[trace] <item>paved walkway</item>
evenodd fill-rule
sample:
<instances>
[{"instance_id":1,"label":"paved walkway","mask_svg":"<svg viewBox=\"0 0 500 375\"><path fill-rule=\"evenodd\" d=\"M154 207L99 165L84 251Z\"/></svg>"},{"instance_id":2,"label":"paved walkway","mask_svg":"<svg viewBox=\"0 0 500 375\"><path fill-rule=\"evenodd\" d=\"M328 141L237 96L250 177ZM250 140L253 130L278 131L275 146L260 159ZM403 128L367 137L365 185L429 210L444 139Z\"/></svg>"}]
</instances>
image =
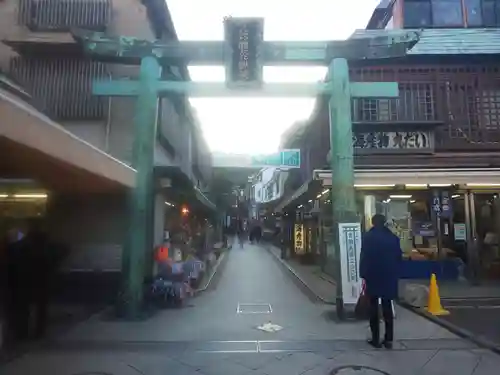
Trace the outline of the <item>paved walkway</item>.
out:
<instances>
[{"instance_id":1,"label":"paved walkway","mask_svg":"<svg viewBox=\"0 0 500 375\"><path fill-rule=\"evenodd\" d=\"M265 245L268 250L275 256L278 261L282 262L305 284L312 289L315 295L323 302L329 304L335 304L336 288L335 281L329 276L323 273L319 265L306 265L302 264L296 260L291 258L284 260L281 259L280 249L272 245Z\"/></svg>"},{"instance_id":2,"label":"paved walkway","mask_svg":"<svg viewBox=\"0 0 500 375\"><path fill-rule=\"evenodd\" d=\"M489 375L495 373L500 365L500 357L459 338L440 327L404 309L397 310L395 351L373 350L364 342L367 335L367 322L337 323L330 319L333 312L333 306L311 302L265 249L247 244L244 249L232 248L215 290L210 291L191 301L193 306L182 309L162 311L147 321L131 323L105 321L98 316L82 324L52 343L47 343L42 350L19 359L0 369L1 375L61 374L111 374L115 375L144 374L150 375L171 374L224 375L325 374L344 366L364 366L385 371L371 373L402 374L418 374ZM270 322L283 328L279 332L269 333L258 330L257 326ZM348 375L348 368L335 373Z\"/></svg>"}]
</instances>

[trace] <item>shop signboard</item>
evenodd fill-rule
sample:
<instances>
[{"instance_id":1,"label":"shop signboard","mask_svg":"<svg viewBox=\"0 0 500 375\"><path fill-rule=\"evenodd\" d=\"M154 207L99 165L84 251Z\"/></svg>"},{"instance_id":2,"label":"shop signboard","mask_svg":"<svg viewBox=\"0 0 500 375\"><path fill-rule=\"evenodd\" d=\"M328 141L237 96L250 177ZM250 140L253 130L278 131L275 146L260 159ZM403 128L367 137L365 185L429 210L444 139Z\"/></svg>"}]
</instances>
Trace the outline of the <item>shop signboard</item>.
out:
<instances>
[{"instance_id":1,"label":"shop signboard","mask_svg":"<svg viewBox=\"0 0 500 375\"><path fill-rule=\"evenodd\" d=\"M431 203L432 212L436 215L440 215L442 210L441 203L440 195L438 190L434 190L433 192L432 199L432 205Z\"/></svg>"},{"instance_id":2,"label":"shop signboard","mask_svg":"<svg viewBox=\"0 0 500 375\"><path fill-rule=\"evenodd\" d=\"M466 225L463 223L454 223L454 239L457 241L466 241Z\"/></svg>"},{"instance_id":3,"label":"shop signboard","mask_svg":"<svg viewBox=\"0 0 500 375\"><path fill-rule=\"evenodd\" d=\"M433 223L429 221L414 221L413 224L412 228L413 236L430 237L435 237L435 229Z\"/></svg>"},{"instance_id":4,"label":"shop signboard","mask_svg":"<svg viewBox=\"0 0 500 375\"><path fill-rule=\"evenodd\" d=\"M441 216L444 218L451 218L452 216L452 201L450 195L448 191L442 191L441 194Z\"/></svg>"},{"instance_id":5,"label":"shop signboard","mask_svg":"<svg viewBox=\"0 0 500 375\"><path fill-rule=\"evenodd\" d=\"M294 227L294 239L295 253L299 255L304 253L305 252L304 233L304 228L303 224L295 224Z\"/></svg>"},{"instance_id":6,"label":"shop signboard","mask_svg":"<svg viewBox=\"0 0 500 375\"><path fill-rule=\"evenodd\" d=\"M361 279L359 273L359 264L361 249L361 223L339 223L339 235L341 267L342 291L342 297L345 304L353 305L357 303L361 289Z\"/></svg>"},{"instance_id":7,"label":"shop signboard","mask_svg":"<svg viewBox=\"0 0 500 375\"><path fill-rule=\"evenodd\" d=\"M433 216L437 215L443 218L451 218L453 214L452 205L452 200L449 191L444 191L434 190L433 192L431 206Z\"/></svg>"},{"instance_id":8,"label":"shop signboard","mask_svg":"<svg viewBox=\"0 0 500 375\"><path fill-rule=\"evenodd\" d=\"M395 131L389 132L380 131L376 132L355 132L352 139L353 147L357 153L361 153L366 152L370 153L377 152L403 152L407 153L424 152L432 152L433 148L433 133L426 131Z\"/></svg>"}]
</instances>

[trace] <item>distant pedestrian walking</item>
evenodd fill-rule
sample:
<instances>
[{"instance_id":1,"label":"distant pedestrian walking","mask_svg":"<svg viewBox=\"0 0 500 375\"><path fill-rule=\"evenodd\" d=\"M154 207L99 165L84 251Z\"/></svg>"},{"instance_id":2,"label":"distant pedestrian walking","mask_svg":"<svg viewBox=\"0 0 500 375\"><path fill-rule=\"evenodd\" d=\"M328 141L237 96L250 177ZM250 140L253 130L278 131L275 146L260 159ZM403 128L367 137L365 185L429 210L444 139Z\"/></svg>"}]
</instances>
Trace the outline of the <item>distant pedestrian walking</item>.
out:
<instances>
[{"instance_id":1,"label":"distant pedestrian walking","mask_svg":"<svg viewBox=\"0 0 500 375\"><path fill-rule=\"evenodd\" d=\"M399 238L390 231L385 225L386 218L382 215L378 214L373 216L372 221L373 227L364 235L362 246L360 264L360 276L365 280L366 286L366 293L369 298L370 304L370 326L372 338L369 340L369 344L377 348L383 345L387 348L392 348L394 336L394 323L393 300L397 298L398 294L398 285L400 268L402 260L402 252ZM382 307L382 311L385 324L385 336L381 345L380 340L379 314L379 300L381 301Z\"/></svg>"},{"instance_id":2,"label":"distant pedestrian walking","mask_svg":"<svg viewBox=\"0 0 500 375\"><path fill-rule=\"evenodd\" d=\"M238 218L237 220L236 227L236 234L241 248L245 247L244 246L244 242L245 236L246 235L245 226L244 222L242 218Z\"/></svg>"}]
</instances>

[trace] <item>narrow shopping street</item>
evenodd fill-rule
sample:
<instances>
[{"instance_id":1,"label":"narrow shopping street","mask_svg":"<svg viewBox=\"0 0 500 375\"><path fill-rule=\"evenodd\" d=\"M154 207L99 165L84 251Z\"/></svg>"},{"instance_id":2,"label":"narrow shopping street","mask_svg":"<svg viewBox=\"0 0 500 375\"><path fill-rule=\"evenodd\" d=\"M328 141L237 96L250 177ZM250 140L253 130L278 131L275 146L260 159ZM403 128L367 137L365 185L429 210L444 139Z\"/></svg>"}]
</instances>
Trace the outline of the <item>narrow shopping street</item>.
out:
<instances>
[{"instance_id":1,"label":"narrow shopping street","mask_svg":"<svg viewBox=\"0 0 500 375\"><path fill-rule=\"evenodd\" d=\"M79 325L66 334L41 346L39 350L28 354L0 368L0 373L8 375L55 374L106 374L121 375L138 374L155 375L172 374L177 375L192 374L205 375L246 374L251 375L348 373L352 366L361 370L363 366L390 374L492 374L500 362L500 356L457 337L440 327L404 309L397 309L397 341L393 351L371 349L365 342L367 331L367 322L339 323L332 320L333 306L311 301L296 284L292 278L263 246L246 244L243 249L236 246L228 252L208 290L192 300L185 308L159 311L148 320L137 322L123 322L111 321L100 314ZM278 326L279 332L261 332L257 327L269 322ZM381 373L366 369L355 374Z\"/></svg>"}]
</instances>

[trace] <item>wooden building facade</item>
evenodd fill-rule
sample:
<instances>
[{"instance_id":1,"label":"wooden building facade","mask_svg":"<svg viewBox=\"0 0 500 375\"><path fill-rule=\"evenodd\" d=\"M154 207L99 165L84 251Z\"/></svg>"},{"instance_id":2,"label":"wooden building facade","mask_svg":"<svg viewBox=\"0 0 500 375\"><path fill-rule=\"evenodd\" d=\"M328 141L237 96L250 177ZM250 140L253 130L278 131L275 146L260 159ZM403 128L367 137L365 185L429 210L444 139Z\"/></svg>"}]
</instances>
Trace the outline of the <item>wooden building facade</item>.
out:
<instances>
[{"instance_id":1,"label":"wooden building facade","mask_svg":"<svg viewBox=\"0 0 500 375\"><path fill-rule=\"evenodd\" d=\"M452 258L451 262L466 264L473 258L486 259L482 268L484 277L500 278L500 255L498 249L498 238L500 234L500 206L497 198L500 191L500 41L500 28L455 29L429 28L420 31L422 37L405 58L350 62L352 82L399 82L399 98L390 99L374 98L352 99L353 142L359 218L365 229L369 229L371 216L376 213L384 213L392 230L400 236L405 253L410 260L422 260L419 265L429 262L428 267L407 269L407 278L426 277L435 265L431 262ZM312 227L312 244L296 251L291 230L291 253L309 254L306 258L328 269L331 220L331 207L328 188L336 173L330 169L330 139L328 99L320 97L309 121L295 126L283 140L282 148L300 147L303 154L303 164L300 171L291 171L287 184L287 196L277 209L292 223L300 222ZM351 38L390 35L403 30L381 29L356 31ZM452 265L444 277L457 278L459 268ZM423 230L424 226L433 228L428 233Z\"/></svg>"}]
</instances>

